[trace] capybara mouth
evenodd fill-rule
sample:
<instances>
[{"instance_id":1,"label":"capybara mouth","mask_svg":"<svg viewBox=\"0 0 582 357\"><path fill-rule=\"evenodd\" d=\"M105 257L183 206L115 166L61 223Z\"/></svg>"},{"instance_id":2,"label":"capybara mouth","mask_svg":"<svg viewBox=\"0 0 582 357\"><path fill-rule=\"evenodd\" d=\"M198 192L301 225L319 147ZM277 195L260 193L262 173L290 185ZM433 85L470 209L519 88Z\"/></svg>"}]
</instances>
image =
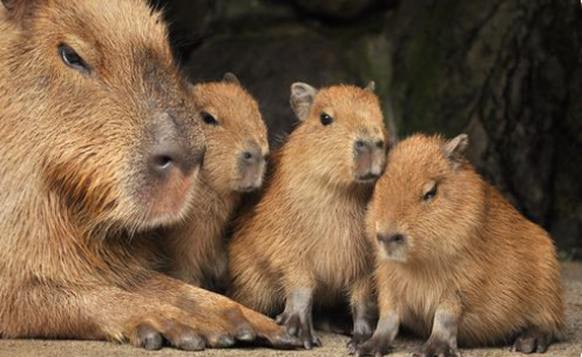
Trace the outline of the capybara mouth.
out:
<instances>
[{"instance_id":1,"label":"capybara mouth","mask_svg":"<svg viewBox=\"0 0 582 357\"><path fill-rule=\"evenodd\" d=\"M154 221L166 221L171 217L180 217L186 212L194 194L194 183L198 176L199 168L195 168L191 173L185 174L180 169L171 170L162 181L155 184L151 194L147 199L149 202L149 218Z\"/></svg>"},{"instance_id":2,"label":"capybara mouth","mask_svg":"<svg viewBox=\"0 0 582 357\"><path fill-rule=\"evenodd\" d=\"M376 182L380 176L380 175L369 172L370 173L362 174L364 175L357 174L356 177L356 182L363 184L372 184Z\"/></svg>"}]
</instances>

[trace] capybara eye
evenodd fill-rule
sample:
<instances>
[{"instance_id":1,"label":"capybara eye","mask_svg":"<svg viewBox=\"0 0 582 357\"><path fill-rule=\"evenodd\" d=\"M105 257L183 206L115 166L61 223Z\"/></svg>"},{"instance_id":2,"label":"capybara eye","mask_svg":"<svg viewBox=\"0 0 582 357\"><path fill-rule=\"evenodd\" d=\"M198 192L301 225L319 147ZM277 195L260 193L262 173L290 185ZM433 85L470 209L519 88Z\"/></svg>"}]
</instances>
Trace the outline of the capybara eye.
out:
<instances>
[{"instance_id":1,"label":"capybara eye","mask_svg":"<svg viewBox=\"0 0 582 357\"><path fill-rule=\"evenodd\" d=\"M85 72L88 71L88 67L84 60L70 47L66 45L59 45L59 53L64 63L68 66L76 70Z\"/></svg>"},{"instance_id":2,"label":"capybara eye","mask_svg":"<svg viewBox=\"0 0 582 357\"><path fill-rule=\"evenodd\" d=\"M325 113L322 113L320 117L321 124L325 126L329 125L333 122L333 118L329 115Z\"/></svg>"},{"instance_id":3,"label":"capybara eye","mask_svg":"<svg viewBox=\"0 0 582 357\"><path fill-rule=\"evenodd\" d=\"M424 201L428 201L433 200L437 193L437 185L434 185L432 189L426 193L425 194L423 198Z\"/></svg>"},{"instance_id":4,"label":"capybara eye","mask_svg":"<svg viewBox=\"0 0 582 357\"><path fill-rule=\"evenodd\" d=\"M202 119L206 124L215 126L219 124L218 123L216 119L210 114L206 112L202 112L201 115Z\"/></svg>"}]
</instances>

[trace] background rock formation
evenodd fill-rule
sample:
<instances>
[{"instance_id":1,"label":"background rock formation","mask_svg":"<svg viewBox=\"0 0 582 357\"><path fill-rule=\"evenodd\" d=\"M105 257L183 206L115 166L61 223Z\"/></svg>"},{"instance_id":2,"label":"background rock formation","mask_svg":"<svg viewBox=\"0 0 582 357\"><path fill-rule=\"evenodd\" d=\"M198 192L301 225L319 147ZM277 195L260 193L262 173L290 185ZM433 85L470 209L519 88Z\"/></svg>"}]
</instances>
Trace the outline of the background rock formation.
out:
<instances>
[{"instance_id":1,"label":"background rock formation","mask_svg":"<svg viewBox=\"0 0 582 357\"><path fill-rule=\"evenodd\" d=\"M176 52L195 81L220 79L225 71L233 71L259 101L270 130L272 144L277 144L279 138L292 130L295 120L287 104L290 84L298 80L321 86L342 82L364 85L371 79L375 80L389 126L401 137L417 131L438 132L450 136L466 131L472 138L470 159L487 179L499 188L528 217L551 231L565 258L582 257L582 10L577 0L404 0L396 1L364 0L154 0L165 8L172 23L172 39Z\"/></svg>"}]
</instances>

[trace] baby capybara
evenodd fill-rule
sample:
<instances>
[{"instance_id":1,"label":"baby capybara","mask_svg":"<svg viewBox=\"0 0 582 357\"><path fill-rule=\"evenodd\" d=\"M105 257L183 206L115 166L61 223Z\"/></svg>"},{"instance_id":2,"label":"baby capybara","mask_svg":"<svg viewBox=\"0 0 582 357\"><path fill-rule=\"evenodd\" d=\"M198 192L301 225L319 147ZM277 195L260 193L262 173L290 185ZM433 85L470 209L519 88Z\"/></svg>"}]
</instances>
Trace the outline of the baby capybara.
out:
<instances>
[{"instance_id":1,"label":"baby capybara","mask_svg":"<svg viewBox=\"0 0 582 357\"><path fill-rule=\"evenodd\" d=\"M0 203L0 337L5 338L68 338L124 341L150 349L160 348L164 342L181 349L195 350L210 346L222 347L231 345L236 339L251 340L258 337L282 348L297 342L271 320L228 299L195 287L156 272L155 243L148 239L150 229L175 223L186 216L196 194L195 182L204 153L205 139L194 115L196 107L187 82L180 76L167 42L167 31L160 14L152 10L142 0L43 0L1 0L0 12Z\"/></svg>"},{"instance_id":2,"label":"baby capybara","mask_svg":"<svg viewBox=\"0 0 582 357\"><path fill-rule=\"evenodd\" d=\"M194 89L198 115L206 134L207 148L199 179L195 182L197 186L196 196L186 221L169 230L167 243L170 271L170 275L194 285L215 290L225 290L224 281L226 276L227 258L225 231L243 193L258 189L262 184L268 153L267 130L259 110L258 104L248 92L244 90L233 74L226 74L223 81L196 85Z\"/></svg>"},{"instance_id":3,"label":"baby capybara","mask_svg":"<svg viewBox=\"0 0 582 357\"><path fill-rule=\"evenodd\" d=\"M388 140L378 100L372 90L342 85L317 90L307 84L297 83L292 86L291 105L301 122L276 154L274 171L264 194L250 213L242 218L235 230L229 252L230 292L234 299L249 307L271 315L285 309L276 319L286 325L289 332L302 338L305 348L320 344L313 330L312 315L313 303L323 307L348 300L354 314L354 339L362 339L371 334L373 329L371 318L375 307L371 280L374 264L369 258L372 247L366 238L364 220L367 205L373 191L375 181L383 173Z\"/></svg>"},{"instance_id":4,"label":"baby capybara","mask_svg":"<svg viewBox=\"0 0 582 357\"><path fill-rule=\"evenodd\" d=\"M497 190L482 179L464 157L469 138L464 134L449 141L437 136L415 135L396 146L389 155L387 171L377 184L367 221L369 237L376 244L378 256L377 281L379 292L380 321L373 337L357 348L357 354L374 356L387 354L401 324L424 336L428 336L428 342L414 355L421 356L460 356L457 343L466 346L480 346L513 342L513 351L544 353L563 325L562 287L555 248L547 232L521 215Z\"/></svg>"}]
</instances>

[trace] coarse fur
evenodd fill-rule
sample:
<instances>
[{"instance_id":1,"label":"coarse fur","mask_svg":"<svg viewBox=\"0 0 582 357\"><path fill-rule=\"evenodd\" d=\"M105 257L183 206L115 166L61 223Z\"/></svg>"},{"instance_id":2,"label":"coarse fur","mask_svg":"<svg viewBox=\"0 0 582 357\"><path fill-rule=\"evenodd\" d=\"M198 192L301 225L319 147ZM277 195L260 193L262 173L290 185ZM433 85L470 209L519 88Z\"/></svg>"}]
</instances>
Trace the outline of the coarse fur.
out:
<instances>
[{"instance_id":1,"label":"coarse fur","mask_svg":"<svg viewBox=\"0 0 582 357\"><path fill-rule=\"evenodd\" d=\"M289 136L286 142L275 154L275 165L266 190L255 207L238 222L229 249L230 296L244 305L271 315L286 310L278 317L279 323L285 323L290 331L300 334L308 348L318 343L311 326L311 305L329 306L342 301L348 301L359 315L367 315L373 298L370 284L373 262L370 258L371 247L364 234L364 218L367 204L373 190L373 179L365 183L359 182L358 170L365 166L372 169L377 178L383 170L389 138L385 129L378 99L370 90L344 85L317 90L305 84L295 84L292 88L292 107L302 122ZM370 156L359 158L354 147L359 140L373 147ZM368 333L364 316L358 316L354 333L364 335ZM331 124L322 125L322 118L325 114L332 118Z\"/></svg>"},{"instance_id":2,"label":"coarse fur","mask_svg":"<svg viewBox=\"0 0 582 357\"><path fill-rule=\"evenodd\" d=\"M167 241L162 244L168 248L169 267L169 275L194 285L220 291L224 291L227 265L226 229L243 193L257 189L261 186L269 152L266 127L262 119L257 102L232 76L227 74L222 82L205 83L196 85L194 89L198 116L205 130L207 139L207 148L204 161L199 178L196 182L197 188L193 206L186 221L169 229Z\"/></svg>"},{"instance_id":3,"label":"coarse fur","mask_svg":"<svg viewBox=\"0 0 582 357\"><path fill-rule=\"evenodd\" d=\"M424 356L435 354L458 355L457 342L464 346L481 346L507 343L517 338L514 350L525 352L543 352L559 332L564 322L562 288L555 248L547 232L521 215L495 188L483 180L462 155L469 141L465 134L448 141L438 136L415 135L397 145L390 153L386 173L378 182L367 220L368 236L375 245L378 255L376 275L379 293L380 318L379 327L372 339L360 347L359 353L374 355L387 353L400 323L423 336L430 336L429 341L416 355Z\"/></svg>"},{"instance_id":4,"label":"coarse fur","mask_svg":"<svg viewBox=\"0 0 582 357\"><path fill-rule=\"evenodd\" d=\"M0 8L0 203L0 338L68 338L124 341L150 349L161 348L164 339L172 346L188 350L232 345L236 339L252 340L256 335L284 348L295 342L271 320L223 297L194 287L156 272L157 259L152 228L170 225L186 217L196 191L194 185L205 149L205 138L194 116L195 107L189 87L174 63L167 40L167 31L160 14L153 11L141 0L100 1L96 0L1 0Z\"/></svg>"}]
</instances>

